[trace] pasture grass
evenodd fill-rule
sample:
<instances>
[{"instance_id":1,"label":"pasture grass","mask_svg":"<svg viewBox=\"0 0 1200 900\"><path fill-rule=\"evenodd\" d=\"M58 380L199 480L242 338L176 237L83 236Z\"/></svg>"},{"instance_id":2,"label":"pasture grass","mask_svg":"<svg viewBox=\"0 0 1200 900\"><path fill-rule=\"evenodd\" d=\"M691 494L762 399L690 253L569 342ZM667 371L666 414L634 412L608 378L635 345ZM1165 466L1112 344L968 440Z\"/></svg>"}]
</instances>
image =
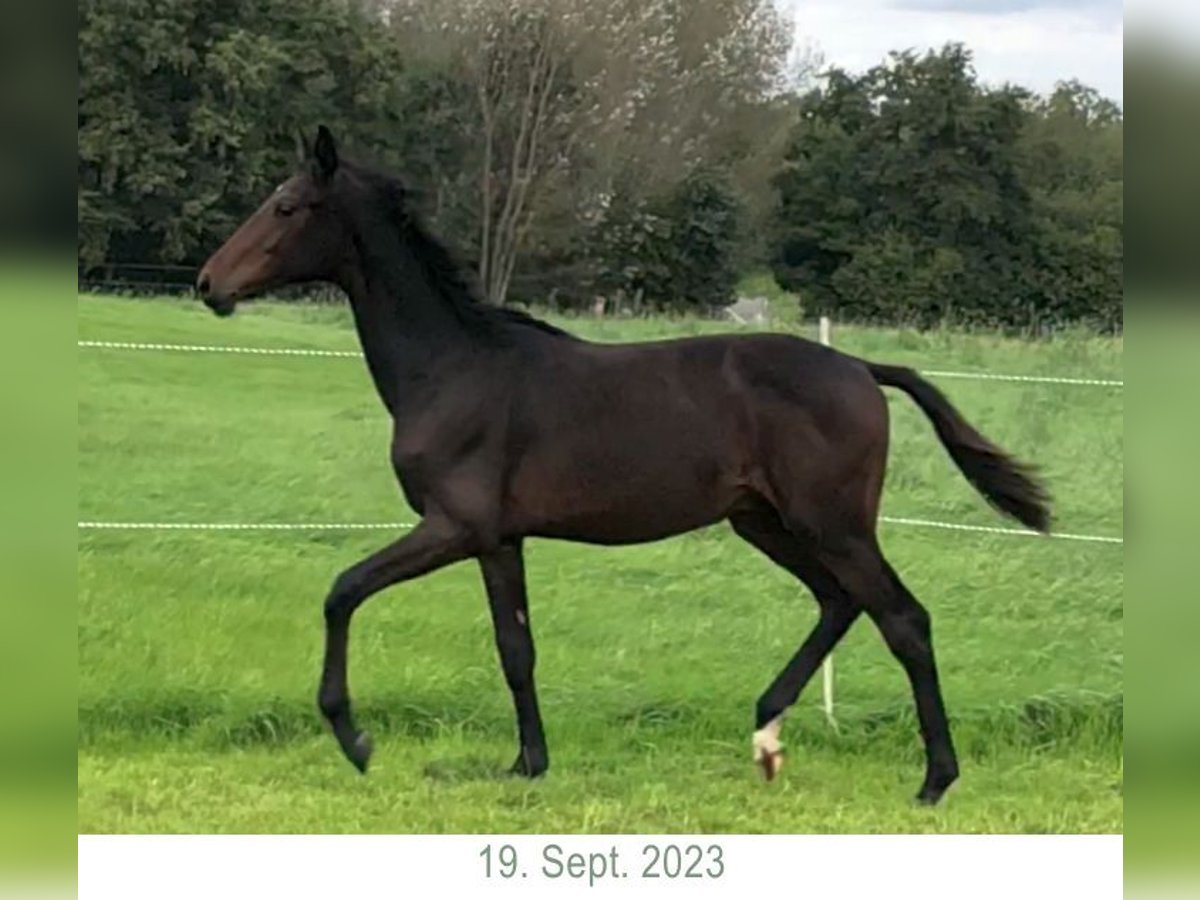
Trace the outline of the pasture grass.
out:
<instances>
[{"instance_id":1,"label":"pasture grass","mask_svg":"<svg viewBox=\"0 0 1200 900\"><path fill-rule=\"evenodd\" d=\"M503 775L516 750L510 700L498 667L478 571L468 562L384 592L355 616L350 677L360 720L377 738L371 774L359 778L323 731L314 702L321 653L323 595L336 573L393 536L377 532L80 532L78 549L79 743L78 815L81 832L1109 832L1122 830L1122 549L1114 546L884 526L881 537L890 560L932 613L943 686L962 761L963 778L933 811L910 803L923 772L908 682L868 621L859 622L836 653L838 731L824 722L815 679L784 726L788 761L775 783L763 784L748 761L754 701L816 620L807 591L720 526L648 545L609 549L546 541L529 542L528 565L539 687L552 761L548 777L531 784ZM195 522L412 521L391 475L387 454L389 424L360 360L85 350L79 357L79 519ZM1040 462L1056 497L1056 525L1061 531L1119 535L1122 517L1122 393L1115 389L941 380L945 392L982 431L1018 455ZM258 304L223 322L192 302L82 297L78 305L80 339L358 349L345 309L307 304ZM1075 333L1030 343L996 335L837 328L835 343L872 359L929 368L1113 378L1121 377L1121 341ZM967 485L907 397L891 396L893 445L884 514L1003 526ZM557 323L599 341L730 330L728 325L692 319L595 320L557 316Z\"/></svg>"}]
</instances>

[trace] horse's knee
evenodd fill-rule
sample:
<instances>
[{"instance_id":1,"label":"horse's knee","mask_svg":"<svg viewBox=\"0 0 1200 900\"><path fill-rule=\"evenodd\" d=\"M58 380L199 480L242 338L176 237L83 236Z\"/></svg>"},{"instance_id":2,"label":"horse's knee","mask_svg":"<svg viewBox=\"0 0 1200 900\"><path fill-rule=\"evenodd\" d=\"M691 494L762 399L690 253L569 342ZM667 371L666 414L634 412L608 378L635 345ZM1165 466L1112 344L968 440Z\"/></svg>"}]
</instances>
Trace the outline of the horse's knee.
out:
<instances>
[{"instance_id":1,"label":"horse's knee","mask_svg":"<svg viewBox=\"0 0 1200 900\"><path fill-rule=\"evenodd\" d=\"M327 621L343 619L349 614L361 599L361 590L357 585L351 570L347 570L336 577L326 597L324 604L324 613Z\"/></svg>"}]
</instances>

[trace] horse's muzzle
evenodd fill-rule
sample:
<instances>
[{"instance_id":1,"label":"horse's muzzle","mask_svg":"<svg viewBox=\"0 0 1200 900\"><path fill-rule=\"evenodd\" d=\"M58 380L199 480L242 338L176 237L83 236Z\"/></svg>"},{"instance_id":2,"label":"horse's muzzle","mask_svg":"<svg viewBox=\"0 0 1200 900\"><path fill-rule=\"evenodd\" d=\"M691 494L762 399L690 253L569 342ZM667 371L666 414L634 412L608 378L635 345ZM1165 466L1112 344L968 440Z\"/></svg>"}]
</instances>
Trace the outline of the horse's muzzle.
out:
<instances>
[{"instance_id":1,"label":"horse's muzzle","mask_svg":"<svg viewBox=\"0 0 1200 900\"><path fill-rule=\"evenodd\" d=\"M196 285L196 289L203 301L217 316L226 317L232 314L235 308L235 300L234 296L213 289L212 280L206 268L199 273Z\"/></svg>"}]
</instances>

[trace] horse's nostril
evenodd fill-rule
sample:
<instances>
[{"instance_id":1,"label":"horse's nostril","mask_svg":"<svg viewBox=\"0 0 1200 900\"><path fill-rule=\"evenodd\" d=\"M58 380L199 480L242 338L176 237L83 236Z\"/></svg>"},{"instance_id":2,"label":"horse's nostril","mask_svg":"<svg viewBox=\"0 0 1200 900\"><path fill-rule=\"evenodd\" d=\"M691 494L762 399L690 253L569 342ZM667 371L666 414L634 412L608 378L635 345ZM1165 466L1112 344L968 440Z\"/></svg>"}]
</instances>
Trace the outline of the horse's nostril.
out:
<instances>
[{"instance_id":1,"label":"horse's nostril","mask_svg":"<svg viewBox=\"0 0 1200 900\"><path fill-rule=\"evenodd\" d=\"M197 280L196 286L197 292L204 295L208 294L210 287L210 279L207 272L201 272Z\"/></svg>"}]
</instances>

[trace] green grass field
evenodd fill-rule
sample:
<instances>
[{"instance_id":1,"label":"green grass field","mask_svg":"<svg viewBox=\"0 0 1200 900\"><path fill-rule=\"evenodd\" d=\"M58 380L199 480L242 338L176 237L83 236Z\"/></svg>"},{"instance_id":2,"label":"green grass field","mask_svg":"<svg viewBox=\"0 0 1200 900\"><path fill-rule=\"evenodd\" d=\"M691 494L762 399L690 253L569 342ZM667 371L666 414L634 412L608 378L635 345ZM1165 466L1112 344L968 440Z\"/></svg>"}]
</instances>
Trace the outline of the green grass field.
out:
<instances>
[{"instance_id":1,"label":"green grass field","mask_svg":"<svg viewBox=\"0 0 1200 900\"><path fill-rule=\"evenodd\" d=\"M1122 546L883 525L884 551L932 615L944 690L962 760L962 779L935 810L911 802L923 770L907 680L868 621L861 621L836 651L838 733L825 724L816 680L793 710L783 731L788 761L776 782L764 784L749 760L754 701L816 621L808 592L721 526L663 542L620 549L531 541L528 562L540 692L552 759L549 775L533 784L503 775L515 752L515 728L476 567L466 563L387 591L359 610L351 643L351 682L360 720L377 739L372 771L362 778L343 760L315 710L324 593L338 571L395 536L378 532L80 532L78 556L79 739L78 816L80 832L1109 832L1122 830ZM388 466L389 424L360 360L80 349L79 356L79 520L208 522L411 521ZM1045 468L1061 531L1119 536L1122 522L1122 396L1121 389L943 380L938 383L987 436ZM81 297L79 339L357 349L344 309L263 303L219 321L196 303ZM870 358L926 368L1121 378L1121 341L1073 334L1041 343L974 335L841 328L835 344ZM1004 526L954 469L925 419L905 397L896 394L885 515ZM631 321L559 320L575 332L599 340L629 340L726 329L718 323L663 319Z\"/></svg>"}]
</instances>

